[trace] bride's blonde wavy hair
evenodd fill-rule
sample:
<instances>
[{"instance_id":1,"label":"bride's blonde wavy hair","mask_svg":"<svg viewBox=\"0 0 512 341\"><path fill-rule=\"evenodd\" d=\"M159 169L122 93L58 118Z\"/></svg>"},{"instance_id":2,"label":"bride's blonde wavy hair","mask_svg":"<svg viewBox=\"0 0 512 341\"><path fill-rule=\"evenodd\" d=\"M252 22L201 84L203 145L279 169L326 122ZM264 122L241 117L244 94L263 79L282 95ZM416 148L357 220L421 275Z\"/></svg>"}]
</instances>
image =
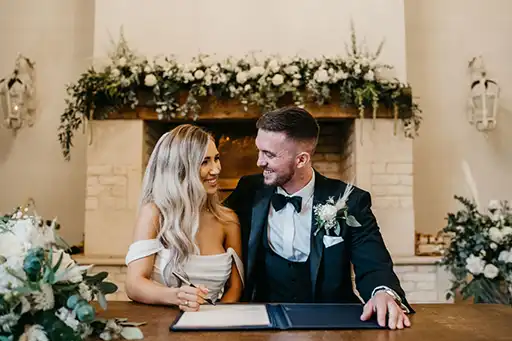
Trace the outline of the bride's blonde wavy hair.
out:
<instances>
[{"instance_id":1,"label":"bride's blonde wavy hair","mask_svg":"<svg viewBox=\"0 0 512 341\"><path fill-rule=\"evenodd\" d=\"M183 124L164 134L158 141L150 157L143 180L140 206L152 203L156 205L160 212L160 229L158 237L162 244L171 251L171 258L166 267L164 278L168 282L168 268L179 272L183 270L184 263L190 255L199 253L195 238L199 225L200 214L203 209L207 209L222 223L230 221L232 216L230 210L222 205L217 194L208 195L200 177L200 168L206 153L209 141L214 139L207 132L196 126L188 124Z\"/></svg>"}]
</instances>

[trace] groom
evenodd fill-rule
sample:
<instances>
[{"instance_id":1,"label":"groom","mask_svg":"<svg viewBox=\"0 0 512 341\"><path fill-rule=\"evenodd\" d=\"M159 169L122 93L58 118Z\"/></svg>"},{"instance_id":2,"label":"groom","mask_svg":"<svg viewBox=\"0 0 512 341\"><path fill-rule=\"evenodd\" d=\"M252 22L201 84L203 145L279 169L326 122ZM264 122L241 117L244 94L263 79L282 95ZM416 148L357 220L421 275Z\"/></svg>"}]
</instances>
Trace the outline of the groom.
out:
<instances>
[{"instance_id":1,"label":"groom","mask_svg":"<svg viewBox=\"0 0 512 341\"><path fill-rule=\"evenodd\" d=\"M406 314L413 311L406 300L404 292L393 270L393 264L382 238L375 218L371 210L371 199L369 193L355 187L347 200L348 214L353 215L361 226L356 227L348 226L345 220L338 218L341 229L339 235L330 230L320 229L316 235L317 225L313 207L319 204L325 204L330 197L337 199L343 194L347 184L341 181L324 177L312 168L312 158L318 141L319 127L313 116L304 109L289 107L264 114L257 122L258 131L256 145L259 152L257 165L263 169L263 174L242 177L233 193L227 198L225 204L236 212L240 220L246 279L246 285L242 300L264 302L323 302L356 303L361 302L353 292L351 273L351 263L355 270L357 290L366 303L361 319L367 320L376 312L379 325L385 326L387 316L390 329L409 327L410 322Z\"/></svg>"}]
</instances>

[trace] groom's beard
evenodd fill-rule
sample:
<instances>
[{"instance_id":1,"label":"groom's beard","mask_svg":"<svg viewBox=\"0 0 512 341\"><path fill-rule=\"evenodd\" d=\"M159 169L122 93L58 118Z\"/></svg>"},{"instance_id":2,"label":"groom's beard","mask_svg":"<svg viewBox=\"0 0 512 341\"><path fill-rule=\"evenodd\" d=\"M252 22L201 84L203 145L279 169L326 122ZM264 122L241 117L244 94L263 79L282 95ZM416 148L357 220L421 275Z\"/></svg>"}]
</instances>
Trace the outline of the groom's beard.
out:
<instances>
[{"instance_id":1,"label":"groom's beard","mask_svg":"<svg viewBox=\"0 0 512 341\"><path fill-rule=\"evenodd\" d=\"M286 173L280 173L280 174L267 167L263 169L264 181L265 184L271 186L282 186L288 182L292 179L294 174L294 170L293 169L289 169Z\"/></svg>"}]
</instances>

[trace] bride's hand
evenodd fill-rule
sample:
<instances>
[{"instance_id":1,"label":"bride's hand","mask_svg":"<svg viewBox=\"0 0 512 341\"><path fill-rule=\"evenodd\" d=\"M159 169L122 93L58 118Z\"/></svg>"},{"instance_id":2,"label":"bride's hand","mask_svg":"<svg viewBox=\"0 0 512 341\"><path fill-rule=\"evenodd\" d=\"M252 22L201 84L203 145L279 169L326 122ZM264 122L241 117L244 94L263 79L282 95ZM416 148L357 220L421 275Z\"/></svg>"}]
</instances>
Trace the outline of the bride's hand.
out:
<instances>
[{"instance_id":1,"label":"bride's hand","mask_svg":"<svg viewBox=\"0 0 512 341\"><path fill-rule=\"evenodd\" d=\"M190 286L185 286L178 287L177 297L179 301L179 308L184 311L198 311L201 304L204 304L206 296L208 292L207 288L199 284L199 288L194 288Z\"/></svg>"}]
</instances>

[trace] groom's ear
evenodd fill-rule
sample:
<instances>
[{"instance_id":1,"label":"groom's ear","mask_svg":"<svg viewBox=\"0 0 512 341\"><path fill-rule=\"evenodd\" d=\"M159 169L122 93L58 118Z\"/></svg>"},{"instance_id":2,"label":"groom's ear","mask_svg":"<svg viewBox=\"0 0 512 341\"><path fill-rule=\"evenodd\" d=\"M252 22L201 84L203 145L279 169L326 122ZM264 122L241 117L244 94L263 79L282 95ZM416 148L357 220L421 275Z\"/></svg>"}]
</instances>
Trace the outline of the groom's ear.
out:
<instances>
[{"instance_id":1,"label":"groom's ear","mask_svg":"<svg viewBox=\"0 0 512 341\"><path fill-rule=\"evenodd\" d=\"M311 160L311 155L307 152L302 152L297 155L297 162L296 167L299 168L305 167Z\"/></svg>"}]
</instances>

